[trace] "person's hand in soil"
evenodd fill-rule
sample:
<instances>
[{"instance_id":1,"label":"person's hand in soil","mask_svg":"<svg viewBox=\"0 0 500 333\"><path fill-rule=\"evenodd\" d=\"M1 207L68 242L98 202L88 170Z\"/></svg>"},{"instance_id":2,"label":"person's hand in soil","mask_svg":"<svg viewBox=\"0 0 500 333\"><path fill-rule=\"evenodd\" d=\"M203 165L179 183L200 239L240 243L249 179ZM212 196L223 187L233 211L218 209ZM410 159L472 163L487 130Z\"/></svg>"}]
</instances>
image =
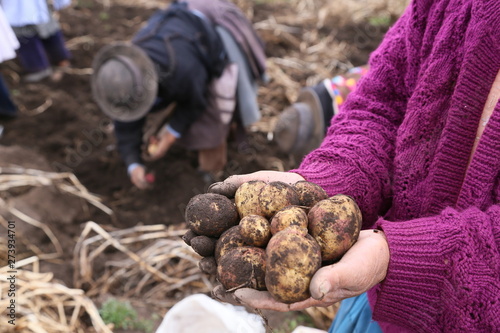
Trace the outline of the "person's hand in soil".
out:
<instances>
[{"instance_id":1,"label":"person's hand in soil","mask_svg":"<svg viewBox=\"0 0 500 333\"><path fill-rule=\"evenodd\" d=\"M177 139L170 131L166 130L162 130L157 136L150 137L147 152L143 158L147 161L152 161L157 160L164 156Z\"/></svg>"},{"instance_id":2,"label":"person's hand in soil","mask_svg":"<svg viewBox=\"0 0 500 333\"><path fill-rule=\"evenodd\" d=\"M289 304L281 303L275 300L269 292L246 288L242 288L228 294L221 285L213 290L213 296L224 302L249 306L254 308L278 311L299 311L309 307L327 307L344 299L360 295L385 279L389 262L389 248L384 232L377 230L362 230L359 239L337 263L320 268L313 277L310 284L311 298L300 302Z\"/></svg>"},{"instance_id":3,"label":"person's hand in soil","mask_svg":"<svg viewBox=\"0 0 500 333\"><path fill-rule=\"evenodd\" d=\"M136 165L130 172L130 178L132 183L138 188L142 190L148 189L152 187L152 184L147 180L147 176L146 169L145 167L141 165Z\"/></svg>"},{"instance_id":4,"label":"person's hand in soil","mask_svg":"<svg viewBox=\"0 0 500 333\"><path fill-rule=\"evenodd\" d=\"M220 194L230 198L233 197L236 191L240 185L246 182L253 180L259 180L267 182L278 181L284 182L289 184L293 184L304 179L302 176L296 173L288 172L270 171L264 170L266 171L259 171L252 173L248 174L236 175L231 176L221 182L214 183L209 187L208 192Z\"/></svg>"}]
</instances>

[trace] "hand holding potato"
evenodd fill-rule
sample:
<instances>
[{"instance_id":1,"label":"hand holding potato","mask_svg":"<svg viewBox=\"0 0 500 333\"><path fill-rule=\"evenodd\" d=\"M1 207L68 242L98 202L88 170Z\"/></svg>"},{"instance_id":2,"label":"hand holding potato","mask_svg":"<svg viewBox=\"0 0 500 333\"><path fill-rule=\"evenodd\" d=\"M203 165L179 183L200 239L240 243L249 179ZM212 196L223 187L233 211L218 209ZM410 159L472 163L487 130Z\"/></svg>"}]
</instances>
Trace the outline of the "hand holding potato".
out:
<instances>
[{"instance_id":1,"label":"hand holding potato","mask_svg":"<svg viewBox=\"0 0 500 333\"><path fill-rule=\"evenodd\" d=\"M246 288L239 289L232 293L225 293L221 287L217 287L214 291L214 296L224 301L239 304L243 304L255 308L279 311L299 311L309 307L329 306L343 299L360 295L382 281L386 276L389 260L389 248L384 233L377 230L365 230L360 233L358 241L349 249L339 262L319 269L312 278L309 289L312 297L300 302L288 304L278 302L269 292Z\"/></svg>"}]
</instances>

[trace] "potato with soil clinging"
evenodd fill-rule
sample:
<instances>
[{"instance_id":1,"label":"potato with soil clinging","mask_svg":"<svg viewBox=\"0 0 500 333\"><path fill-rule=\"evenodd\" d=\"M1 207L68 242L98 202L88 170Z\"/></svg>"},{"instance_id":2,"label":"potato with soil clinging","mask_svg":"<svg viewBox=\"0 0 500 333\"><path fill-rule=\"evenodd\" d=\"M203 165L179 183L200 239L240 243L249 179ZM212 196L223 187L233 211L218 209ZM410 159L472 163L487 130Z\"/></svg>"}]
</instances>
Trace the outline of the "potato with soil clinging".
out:
<instances>
[{"instance_id":1,"label":"potato with soil clinging","mask_svg":"<svg viewBox=\"0 0 500 333\"><path fill-rule=\"evenodd\" d=\"M191 245L191 241L194 237L199 236L190 229L182 236L182 239L186 244L190 246Z\"/></svg>"},{"instance_id":2,"label":"potato with soil clinging","mask_svg":"<svg viewBox=\"0 0 500 333\"><path fill-rule=\"evenodd\" d=\"M239 247L247 245L244 241L241 232L241 226L238 225L231 228L224 232L216 242L215 253L215 258L218 263L220 257L224 255L227 251L235 247Z\"/></svg>"},{"instance_id":3,"label":"potato with soil clinging","mask_svg":"<svg viewBox=\"0 0 500 333\"><path fill-rule=\"evenodd\" d=\"M307 233L308 223L307 214L304 209L298 206L287 206L276 213L271 220L270 228L273 235L282 230L286 228L291 226L295 226L304 229Z\"/></svg>"},{"instance_id":4,"label":"potato with soil clinging","mask_svg":"<svg viewBox=\"0 0 500 333\"><path fill-rule=\"evenodd\" d=\"M309 207L309 208L315 205L316 203L329 197L325 190L318 185L314 183L306 181L297 181L293 186L299 196L299 205Z\"/></svg>"},{"instance_id":5,"label":"potato with soil clinging","mask_svg":"<svg viewBox=\"0 0 500 333\"><path fill-rule=\"evenodd\" d=\"M211 237L218 237L229 228L238 224L238 214L235 205L226 197L220 194L208 193L203 194L199 194L190 199L185 211L185 217L189 228L198 235L203 235Z\"/></svg>"},{"instance_id":6,"label":"potato with soil clinging","mask_svg":"<svg viewBox=\"0 0 500 333\"><path fill-rule=\"evenodd\" d=\"M261 211L265 217L270 218L278 211L287 206L295 205L299 205L299 197L297 193L294 188L290 185L286 183L278 181L267 183L262 189L259 194L259 203Z\"/></svg>"},{"instance_id":7,"label":"potato with soil clinging","mask_svg":"<svg viewBox=\"0 0 500 333\"><path fill-rule=\"evenodd\" d=\"M259 194L261 190L266 184L264 181L255 180L253 181L246 182L239 186L235 194L235 204L240 217L241 218L245 217L245 216L254 214L263 216L259 203Z\"/></svg>"},{"instance_id":8,"label":"potato with soil clinging","mask_svg":"<svg viewBox=\"0 0 500 333\"><path fill-rule=\"evenodd\" d=\"M214 257L212 256L210 257L204 257L199 261L198 265L201 271L209 275L216 275L217 271L217 265Z\"/></svg>"},{"instance_id":9,"label":"potato with soil clinging","mask_svg":"<svg viewBox=\"0 0 500 333\"><path fill-rule=\"evenodd\" d=\"M264 249L253 247L245 246L233 248L224 254L219 260L217 268L217 279L223 286L227 290L234 290L234 289L247 287L259 290L266 290L265 281L266 261L265 259L266 253Z\"/></svg>"},{"instance_id":10,"label":"potato with soil clinging","mask_svg":"<svg viewBox=\"0 0 500 333\"><path fill-rule=\"evenodd\" d=\"M299 228L293 227L289 227L273 235L266 248L266 273L265 278L266 288L275 299L281 302L290 304L291 303L302 301L310 297L309 286L313 275L321 266L321 249L317 242L305 231Z\"/></svg>"},{"instance_id":11,"label":"potato with soil clinging","mask_svg":"<svg viewBox=\"0 0 500 333\"><path fill-rule=\"evenodd\" d=\"M309 232L316 240L321 247L323 261L332 261L340 259L343 255L357 240L360 232L362 220L361 212L355 201L350 196L339 194L327 199L319 202L311 208L308 214L309 223L308 228Z\"/></svg>"},{"instance_id":12,"label":"potato with soil clinging","mask_svg":"<svg viewBox=\"0 0 500 333\"><path fill-rule=\"evenodd\" d=\"M194 251L203 257L209 257L214 255L215 247L217 239L209 237L202 235L195 237L191 239L190 245Z\"/></svg>"},{"instance_id":13,"label":"potato with soil clinging","mask_svg":"<svg viewBox=\"0 0 500 333\"><path fill-rule=\"evenodd\" d=\"M267 219L261 216L257 215L248 215L241 219L239 225L242 238L245 243L251 246L261 247L265 247L271 237L271 228L269 223Z\"/></svg>"}]
</instances>

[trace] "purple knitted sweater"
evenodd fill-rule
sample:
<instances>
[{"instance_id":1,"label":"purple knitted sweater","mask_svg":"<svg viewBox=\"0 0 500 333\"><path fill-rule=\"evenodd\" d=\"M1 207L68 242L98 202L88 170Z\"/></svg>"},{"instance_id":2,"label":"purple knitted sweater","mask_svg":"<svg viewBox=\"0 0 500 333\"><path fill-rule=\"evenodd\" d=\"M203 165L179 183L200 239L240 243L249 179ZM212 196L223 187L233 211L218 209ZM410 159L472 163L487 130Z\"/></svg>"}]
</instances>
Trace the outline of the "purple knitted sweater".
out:
<instances>
[{"instance_id":1,"label":"purple knitted sweater","mask_svg":"<svg viewBox=\"0 0 500 333\"><path fill-rule=\"evenodd\" d=\"M493 82L500 68L500 0L416 0L389 31L381 45L370 57L370 70L344 104L340 114L335 117L321 146L306 157L299 168L293 171L322 186L330 194L343 193L354 196L364 215L364 228L381 228L387 236L391 254L387 278L368 293L374 317L386 332L499 332L500 325L500 102L496 105L471 162L467 167L481 115Z\"/></svg>"}]
</instances>

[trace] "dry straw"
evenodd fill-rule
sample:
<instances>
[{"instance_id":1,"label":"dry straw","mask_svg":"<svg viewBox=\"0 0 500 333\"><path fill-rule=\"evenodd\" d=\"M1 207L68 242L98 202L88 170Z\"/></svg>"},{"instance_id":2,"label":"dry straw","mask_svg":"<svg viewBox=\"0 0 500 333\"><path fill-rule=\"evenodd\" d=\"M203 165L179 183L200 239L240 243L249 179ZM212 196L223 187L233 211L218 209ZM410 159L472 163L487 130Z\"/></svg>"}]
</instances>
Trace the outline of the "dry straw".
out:
<instances>
[{"instance_id":1,"label":"dry straw","mask_svg":"<svg viewBox=\"0 0 500 333\"><path fill-rule=\"evenodd\" d=\"M0 332L6 332L67 333L71 332L86 333L112 333L111 329L103 322L93 301L85 295L83 290L69 288L53 280L53 273L39 273L39 262L37 257L31 257L16 263L15 284L15 298L9 296L10 284L9 277L13 274L7 266L0 268L0 308L4 309L0 316ZM17 317L13 323L8 321L13 319L8 316L10 312L5 310L10 304L11 299L15 299L15 310ZM91 319L92 328L87 327L81 319L85 316Z\"/></svg>"},{"instance_id":2,"label":"dry straw","mask_svg":"<svg viewBox=\"0 0 500 333\"><path fill-rule=\"evenodd\" d=\"M180 299L194 293L210 292L214 285L198 268L200 257L180 238L187 230L178 226L153 225L147 226L138 226L128 229L107 231L95 222L88 222L85 227L75 247L74 254L74 283L76 287L85 286L88 290L87 295L92 297L108 293L133 298L138 298L155 306L161 306L163 310L171 307ZM111 251L119 252L112 261L105 262L104 267L96 265L97 259L101 259L104 253Z\"/></svg>"}]
</instances>

